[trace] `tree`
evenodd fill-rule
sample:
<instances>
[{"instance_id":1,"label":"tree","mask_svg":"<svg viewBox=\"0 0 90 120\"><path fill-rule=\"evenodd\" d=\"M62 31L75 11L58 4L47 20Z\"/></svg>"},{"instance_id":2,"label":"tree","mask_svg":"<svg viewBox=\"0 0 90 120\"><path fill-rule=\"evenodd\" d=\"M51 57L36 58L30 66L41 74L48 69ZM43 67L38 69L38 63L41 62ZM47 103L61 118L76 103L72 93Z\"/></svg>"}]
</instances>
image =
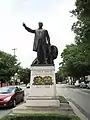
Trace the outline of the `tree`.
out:
<instances>
[{"instance_id":1,"label":"tree","mask_svg":"<svg viewBox=\"0 0 90 120\"><path fill-rule=\"evenodd\" d=\"M0 51L0 77L1 85L2 87L2 82L5 82L10 80L10 77L14 75L18 70L20 63L17 63L17 59L13 56L9 54L2 51Z\"/></svg>"},{"instance_id":2,"label":"tree","mask_svg":"<svg viewBox=\"0 0 90 120\"><path fill-rule=\"evenodd\" d=\"M61 82L64 80L64 77L62 76L61 75L58 71L56 74L55 72L56 82L56 83Z\"/></svg>"},{"instance_id":3,"label":"tree","mask_svg":"<svg viewBox=\"0 0 90 120\"><path fill-rule=\"evenodd\" d=\"M87 75L90 73L89 69L90 70L88 63L86 60L86 53L83 53L83 48L81 46L73 44L69 45L67 45L65 49L63 51L61 55L62 60L63 60L61 64L61 67L59 68L59 72L62 71L62 73L66 76L71 76L76 78Z\"/></svg>"},{"instance_id":4,"label":"tree","mask_svg":"<svg viewBox=\"0 0 90 120\"><path fill-rule=\"evenodd\" d=\"M73 17L73 14L77 19L77 21L73 23L72 27L72 31L74 31L75 35L75 44L67 45L66 47L61 54L62 59L62 63L60 64L59 71L61 73L65 76L66 75L72 76L77 78L80 77L90 74L90 0L76 0L75 4L76 8L75 9L71 11Z\"/></svg>"},{"instance_id":5,"label":"tree","mask_svg":"<svg viewBox=\"0 0 90 120\"><path fill-rule=\"evenodd\" d=\"M61 56L63 60L59 69L59 71L61 71L64 75L66 74L70 76L76 77L76 78L90 74L90 0L76 0L76 3L75 1L76 8L75 9L71 11L72 15L74 15L77 19L77 20L72 26L72 30L74 31L75 35L75 44L67 45L65 49L63 51L61 55Z\"/></svg>"},{"instance_id":6,"label":"tree","mask_svg":"<svg viewBox=\"0 0 90 120\"><path fill-rule=\"evenodd\" d=\"M25 69L21 67L20 67L18 72L20 79L21 82L25 82L23 83L26 84L30 82L30 69L29 68L25 68Z\"/></svg>"},{"instance_id":7,"label":"tree","mask_svg":"<svg viewBox=\"0 0 90 120\"><path fill-rule=\"evenodd\" d=\"M75 9L71 11L72 15L74 15L77 19L77 21L73 23L72 27L72 31L74 31L75 35L75 44L67 45L65 49L63 51L61 55L62 59L62 61L59 68L59 72L61 73L65 76L67 75L72 76L77 78L83 76L90 74L90 0L76 0L75 4L76 8Z\"/></svg>"},{"instance_id":8,"label":"tree","mask_svg":"<svg viewBox=\"0 0 90 120\"><path fill-rule=\"evenodd\" d=\"M89 63L90 59L90 53L89 55L90 51L90 0L76 0L75 4L76 6L76 8L70 12L77 18L77 22L74 23L72 27L72 29L74 32L76 36L75 37L75 41L77 45L80 44L78 45L84 46L84 51L86 52L87 56L86 58L89 65L90 65L90 61Z\"/></svg>"}]
</instances>

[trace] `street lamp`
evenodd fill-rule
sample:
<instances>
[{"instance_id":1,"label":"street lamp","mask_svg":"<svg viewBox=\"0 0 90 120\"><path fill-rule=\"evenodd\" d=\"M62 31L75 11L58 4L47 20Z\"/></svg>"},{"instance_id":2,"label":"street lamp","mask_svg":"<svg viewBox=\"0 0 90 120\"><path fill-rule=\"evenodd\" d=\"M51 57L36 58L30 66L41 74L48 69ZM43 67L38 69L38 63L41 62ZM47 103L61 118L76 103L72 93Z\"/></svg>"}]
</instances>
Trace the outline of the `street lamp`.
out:
<instances>
[{"instance_id":1,"label":"street lamp","mask_svg":"<svg viewBox=\"0 0 90 120\"><path fill-rule=\"evenodd\" d=\"M15 55L17 48L15 48L11 50L15 51L14 52L14 57L16 57L16 53Z\"/></svg>"}]
</instances>

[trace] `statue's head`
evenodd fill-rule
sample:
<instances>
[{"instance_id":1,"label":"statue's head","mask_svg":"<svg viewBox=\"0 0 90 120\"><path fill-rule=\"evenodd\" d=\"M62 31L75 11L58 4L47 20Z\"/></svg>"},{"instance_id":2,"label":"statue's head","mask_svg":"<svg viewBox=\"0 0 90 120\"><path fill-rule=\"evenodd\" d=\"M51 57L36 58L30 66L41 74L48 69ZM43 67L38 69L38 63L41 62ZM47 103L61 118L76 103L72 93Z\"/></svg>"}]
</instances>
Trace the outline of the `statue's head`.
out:
<instances>
[{"instance_id":1,"label":"statue's head","mask_svg":"<svg viewBox=\"0 0 90 120\"><path fill-rule=\"evenodd\" d=\"M41 27L42 29L43 24L44 23L40 22L38 24L40 29Z\"/></svg>"}]
</instances>

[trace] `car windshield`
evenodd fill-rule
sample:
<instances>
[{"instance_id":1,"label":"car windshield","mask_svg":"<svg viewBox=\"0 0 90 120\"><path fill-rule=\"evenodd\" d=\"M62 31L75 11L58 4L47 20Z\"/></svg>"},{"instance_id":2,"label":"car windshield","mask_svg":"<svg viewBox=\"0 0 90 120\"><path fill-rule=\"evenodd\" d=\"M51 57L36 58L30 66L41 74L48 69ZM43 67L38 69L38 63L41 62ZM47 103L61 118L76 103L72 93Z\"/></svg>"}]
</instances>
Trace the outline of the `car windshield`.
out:
<instances>
[{"instance_id":1,"label":"car windshield","mask_svg":"<svg viewBox=\"0 0 90 120\"><path fill-rule=\"evenodd\" d=\"M13 92L15 88L13 87L3 87L1 88L0 89L0 94L8 94Z\"/></svg>"}]
</instances>

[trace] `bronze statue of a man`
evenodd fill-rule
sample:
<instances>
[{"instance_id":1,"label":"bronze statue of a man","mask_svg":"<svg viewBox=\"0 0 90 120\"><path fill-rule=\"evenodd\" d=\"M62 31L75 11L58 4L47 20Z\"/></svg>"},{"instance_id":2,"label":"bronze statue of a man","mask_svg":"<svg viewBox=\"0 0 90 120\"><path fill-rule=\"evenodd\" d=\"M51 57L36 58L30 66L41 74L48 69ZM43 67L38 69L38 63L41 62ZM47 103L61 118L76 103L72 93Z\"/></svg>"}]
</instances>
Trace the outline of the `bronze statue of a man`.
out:
<instances>
[{"instance_id":1,"label":"bronze statue of a man","mask_svg":"<svg viewBox=\"0 0 90 120\"><path fill-rule=\"evenodd\" d=\"M36 51L37 53L37 61L38 59L37 63L38 62L37 64L47 64L47 56L46 58L47 54L46 56L47 52L47 46L50 46L50 38L47 30L43 29L42 26L43 28L43 23L41 22L38 23L39 27L39 28L35 30L33 30L25 25L25 23L23 23L24 28L29 32L36 34L35 35L33 47L33 51Z\"/></svg>"}]
</instances>

